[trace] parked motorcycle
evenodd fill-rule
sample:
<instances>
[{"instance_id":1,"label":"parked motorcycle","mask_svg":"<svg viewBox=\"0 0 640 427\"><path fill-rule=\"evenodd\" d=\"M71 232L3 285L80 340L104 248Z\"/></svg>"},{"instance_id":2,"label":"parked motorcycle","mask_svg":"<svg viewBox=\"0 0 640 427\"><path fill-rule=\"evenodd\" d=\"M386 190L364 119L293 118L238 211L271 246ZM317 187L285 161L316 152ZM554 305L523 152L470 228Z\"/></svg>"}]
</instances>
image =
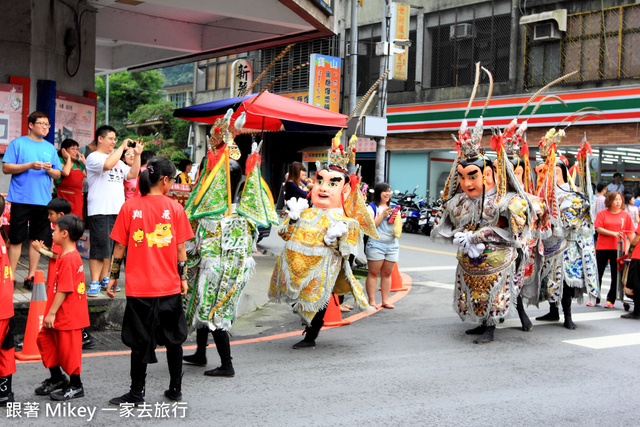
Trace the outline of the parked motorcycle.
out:
<instances>
[{"instance_id":1,"label":"parked motorcycle","mask_svg":"<svg viewBox=\"0 0 640 427\"><path fill-rule=\"evenodd\" d=\"M418 203L420 200L416 192L419 186L417 185L410 194L407 190L403 193L399 193L396 195L398 204L402 207L401 212L401 216L403 224L403 231L411 233L415 233L419 231L420 207Z\"/></svg>"},{"instance_id":2,"label":"parked motorcycle","mask_svg":"<svg viewBox=\"0 0 640 427\"><path fill-rule=\"evenodd\" d=\"M433 227L435 220L436 214L439 209L441 205L441 200L436 200L430 204L425 202L425 207L421 210L419 223L420 229L425 235L429 236Z\"/></svg>"}]
</instances>

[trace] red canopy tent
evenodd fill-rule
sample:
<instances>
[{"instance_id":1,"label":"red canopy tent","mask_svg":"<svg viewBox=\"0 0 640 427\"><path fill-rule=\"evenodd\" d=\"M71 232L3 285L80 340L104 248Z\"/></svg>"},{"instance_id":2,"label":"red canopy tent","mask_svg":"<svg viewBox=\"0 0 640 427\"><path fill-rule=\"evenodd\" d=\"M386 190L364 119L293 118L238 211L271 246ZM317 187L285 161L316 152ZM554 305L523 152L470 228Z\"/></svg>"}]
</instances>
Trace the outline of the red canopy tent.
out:
<instances>
[{"instance_id":1,"label":"red canopy tent","mask_svg":"<svg viewBox=\"0 0 640 427\"><path fill-rule=\"evenodd\" d=\"M213 124L217 118L223 117L229 108L233 108L235 112L232 116L232 124L242 112L246 112L246 122L243 129L244 132L261 131L277 131L281 130L294 131L333 131L347 127L347 115L331 111L282 96L265 92L259 95L255 94L244 96L241 101L238 97L178 109L174 110L174 116L193 121Z\"/></svg>"}]
</instances>

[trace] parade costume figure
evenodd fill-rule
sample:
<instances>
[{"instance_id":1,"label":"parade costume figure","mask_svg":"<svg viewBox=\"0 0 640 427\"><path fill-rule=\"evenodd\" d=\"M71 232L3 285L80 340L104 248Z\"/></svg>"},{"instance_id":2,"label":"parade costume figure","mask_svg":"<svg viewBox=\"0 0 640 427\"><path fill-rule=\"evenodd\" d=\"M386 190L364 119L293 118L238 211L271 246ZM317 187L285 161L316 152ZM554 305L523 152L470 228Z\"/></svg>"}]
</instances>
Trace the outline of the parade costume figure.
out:
<instances>
[{"instance_id":1,"label":"parade costume figure","mask_svg":"<svg viewBox=\"0 0 640 427\"><path fill-rule=\"evenodd\" d=\"M531 209L524 194L517 183L512 170L506 164L504 149L499 138L494 141L498 156L494 170L490 161L479 146L483 133L481 116L470 134L464 119L456 139L458 152L442 196L444 202L436 217L432 238L458 244L456 279L453 307L463 321L471 321L482 323L479 327L466 331L467 334L480 334L474 343L481 344L493 341L495 326L500 320L509 316L515 308L517 298L522 285L522 277L526 260L525 254L530 233ZM477 72L474 93L480 76Z\"/></svg>"},{"instance_id":2,"label":"parade costume figure","mask_svg":"<svg viewBox=\"0 0 640 427\"><path fill-rule=\"evenodd\" d=\"M314 347L317 336L324 322L323 318L332 293L340 295L351 293L360 309L366 309L370 306L360 284L354 277L349 262L349 255L356 255L356 246L361 236L361 226L377 238L375 227L371 228L371 219L366 210L366 204L357 190L357 182L346 174L347 163L355 154L350 144L347 153L339 142L340 132L334 140L330 158L330 166L317 172L314 186L311 192L311 201L314 207L309 208L306 199L292 199L287 202L288 216L278 233L286 241L284 249L278 257L271 281L269 293L270 300L293 303L294 312L299 314L306 325L304 339L292 347L296 349Z\"/></svg>"},{"instance_id":3,"label":"parade costume figure","mask_svg":"<svg viewBox=\"0 0 640 427\"><path fill-rule=\"evenodd\" d=\"M596 297L598 294L598 284L593 233L592 207L589 202L592 193L587 155L592 152L588 143L584 138L578 157L577 177L581 180L575 184L569 173L567 164L558 158L556 152L558 142L564 135L564 129L557 131L553 127L543 138L540 143L540 152L545 160L544 164L537 166L538 182L537 195L544 199L549 208L552 236L545 240L545 259L541 274L540 299L548 300L550 304L550 313L535 319L543 321L559 321L558 301L562 305L564 316L564 326L569 329L577 328L571 317L571 301L574 296L581 304L584 292Z\"/></svg>"},{"instance_id":4,"label":"parade costume figure","mask_svg":"<svg viewBox=\"0 0 640 427\"><path fill-rule=\"evenodd\" d=\"M189 292L184 301L185 310L190 330L197 329L197 353L183 357L185 362L203 366L207 364L206 349L208 334L211 330L221 361L221 367L206 371L204 375L231 377L235 375L230 351L229 332L235 320L238 302L245 286L255 271L255 262L251 256L257 237L257 223L263 226L278 225L278 220L271 194L260 173L260 146L254 143L246 167L246 182L236 208L233 202L243 172L238 162L240 152L233 142L233 135L241 130L241 119L237 121L235 126L229 128L229 118L216 121L210 140L211 148L208 153L203 170L186 205L186 213L196 226L196 239L188 244L189 259Z\"/></svg>"}]
</instances>

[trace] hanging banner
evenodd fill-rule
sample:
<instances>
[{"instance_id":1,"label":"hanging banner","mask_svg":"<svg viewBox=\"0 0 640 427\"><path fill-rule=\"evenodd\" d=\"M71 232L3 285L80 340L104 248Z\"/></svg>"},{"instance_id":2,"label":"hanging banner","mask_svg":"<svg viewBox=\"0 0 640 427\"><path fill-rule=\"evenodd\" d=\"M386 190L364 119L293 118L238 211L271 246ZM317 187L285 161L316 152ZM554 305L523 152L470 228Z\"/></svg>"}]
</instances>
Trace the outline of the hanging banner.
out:
<instances>
[{"instance_id":1,"label":"hanging banner","mask_svg":"<svg viewBox=\"0 0 640 427\"><path fill-rule=\"evenodd\" d=\"M249 93L244 93L249 86L253 83L253 74L250 62L244 59L240 59L233 62L231 66L231 97L237 97L241 94L247 95Z\"/></svg>"},{"instance_id":2,"label":"hanging banner","mask_svg":"<svg viewBox=\"0 0 640 427\"><path fill-rule=\"evenodd\" d=\"M21 136L23 96L23 89L22 85L12 84L0 84L0 153L5 153L7 147L10 141Z\"/></svg>"},{"instance_id":3,"label":"hanging banner","mask_svg":"<svg viewBox=\"0 0 640 427\"><path fill-rule=\"evenodd\" d=\"M95 124L96 103L94 99L58 92L57 91L56 96L55 139L56 147L59 147L62 141L69 138L75 140L82 147L92 142L95 135Z\"/></svg>"},{"instance_id":4,"label":"hanging banner","mask_svg":"<svg viewBox=\"0 0 640 427\"><path fill-rule=\"evenodd\" d=\"M310 55L310 80L309 103L316 106L321 107L334 112L339 112L339 103L341 62L340 58L317 54Z\"/></svg>"},{"instance_id":5,"label":"hanging banner","mask_svg":"<svg viewBox=\"0 0 640 427\"><path fill-rule=\"evenodd\" d=\"M396 40L409 40L409 29L410 7L409 5L397 3L391 3L390 9L391 13L390 40L392 44ZM396 80L407 80L408 60L408 47L406 47L403 53L397 53L393 55L391 71L388 78Z\"/></svg>"}]
</instances>

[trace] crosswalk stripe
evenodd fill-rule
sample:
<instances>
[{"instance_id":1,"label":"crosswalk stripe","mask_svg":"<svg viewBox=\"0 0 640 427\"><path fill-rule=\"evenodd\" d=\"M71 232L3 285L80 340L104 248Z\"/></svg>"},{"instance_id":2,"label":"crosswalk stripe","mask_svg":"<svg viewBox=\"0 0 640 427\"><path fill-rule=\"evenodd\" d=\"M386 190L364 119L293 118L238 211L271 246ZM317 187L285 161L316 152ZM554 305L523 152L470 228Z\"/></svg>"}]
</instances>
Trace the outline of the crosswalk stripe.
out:
<instances>
[{"instance_id":1,"label":"crosswalk stripe","mask_svg":"<svg viewBox=\"0 0 640 427\"><path fill-rule=\"evenodd\" d=\"M422 281L420 282L413 282L413 286L417 285L426 286L444 289L453 290L455 285L451 284L432 281Z\"/></svg>"},{"instance_id":2,"label":"crosswalk stripe","mask_svg":"<svg viewBox=\"0 0 640 427\"><path fill-rule=\"evenodd\" d=\"M628 334L622 334L588 338L569 340L562 341L562 342L574 345L595 349L603 349L636 345L640 345L640 333L632 333Z\"/></svg>"},{"instance_id":3,"label":"crosswalk stripe","mask_svg":"<svg viewBox=\"0 0 640 427\"><path fill-rule=\"evenodd\" d=\"M401 270L403 273L410 272L431 271L444 270L455 270L456 266L454 265L452 266L436 266L422 267L418 267L402 268Z\"/></svg>"}]
</instances>

